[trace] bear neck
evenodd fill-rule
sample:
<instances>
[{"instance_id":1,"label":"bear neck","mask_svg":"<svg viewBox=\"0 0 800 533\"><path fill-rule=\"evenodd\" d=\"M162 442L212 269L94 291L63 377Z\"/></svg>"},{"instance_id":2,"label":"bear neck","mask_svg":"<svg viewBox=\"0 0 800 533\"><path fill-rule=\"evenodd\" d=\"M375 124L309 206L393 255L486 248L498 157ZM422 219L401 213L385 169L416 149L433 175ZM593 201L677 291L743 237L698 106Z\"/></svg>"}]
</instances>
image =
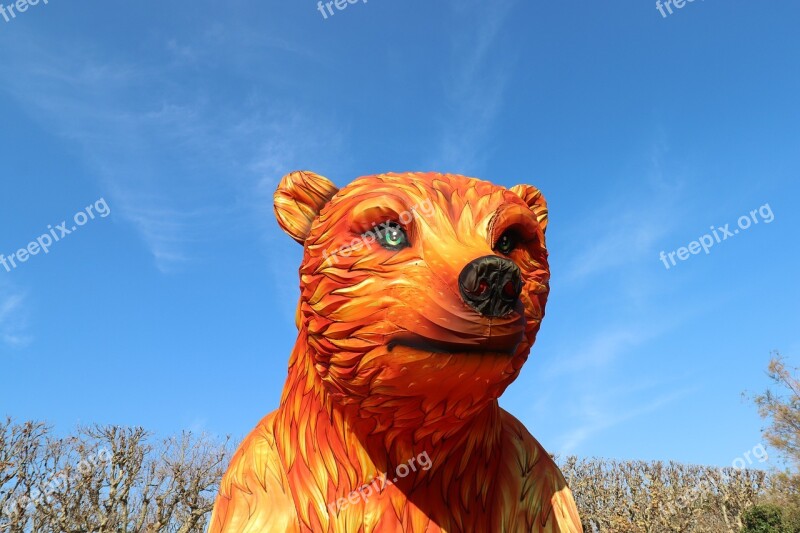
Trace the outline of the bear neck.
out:
<instances>
[{"instance_id":1,"label":"bear neck","mask_svg":"<svg viewBox=\"0 0 800 533\"><path fill-rule=\"evenodd\" d=\"M303 489L293 495L306 501L295 502L299 509L315 508L360 487L382 473L395 471L396 467L426 452L431 466L425 470L418 468L403 481L412 487L424 479L445 479L439 474L444 471L457 472L462 486L484 487L492 476L487 470L489 459L499 453L502 434L502 413L496 399L490 399L467 419L443 422L440 414L436 415L437 426L426 426L424 413L414 419L417 424L408 424L402 401L392 400L392 410L399 422L386 425L386 421L362 415L358 404L344 404L333 399L313 365L314 357L309 346L298 342L290 361L289 373L275 420L274 433L278 450L286 473L294 485ZM338 474L331 475L333 468Z\"/></svg>"}]
</instances>

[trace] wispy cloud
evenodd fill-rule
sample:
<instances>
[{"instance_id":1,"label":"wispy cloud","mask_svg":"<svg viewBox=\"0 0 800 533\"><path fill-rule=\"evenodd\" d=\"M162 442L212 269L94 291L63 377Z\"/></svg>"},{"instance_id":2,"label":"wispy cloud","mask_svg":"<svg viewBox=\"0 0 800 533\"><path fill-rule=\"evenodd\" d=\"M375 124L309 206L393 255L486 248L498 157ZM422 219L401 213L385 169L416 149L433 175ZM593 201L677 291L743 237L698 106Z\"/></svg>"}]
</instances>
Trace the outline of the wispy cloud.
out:
<instances>
[{"instance_id":1,"label":"wispy cloud","mask_svg":"<svg viewBox=\"0 0 800 533\"><path fill-rule=\"evenodd\" d=\"M242 229L271 215L271 192L281 175L299 165L312 151L325 144L325 127L321 120L313 124L299 110L285 111L279 104L254 98L233 103L196 91L191 84L163 88L163 80L178 77L180 69L203 53L201 43L184 44L172 38L165 45L170 54L162 64L137 64L105 58L98 52L69 53L35 42L15 56L13 77L0 74L4 89L22 104L23 109L58 134L76 143L98 178L117 214L136 228L159 270L169 272L184 269L189 262L202 257L210 239L235 229ZM213 32L209 39L220 39Z\"/></svg>"},{"instance_id":2,"label":"wispy cloud","mask_svg":"<svg viewBox=\"0 0 800 533\"><path fill-rule=\"evenodd\" d=\"M166 272L189 257L182 244L196 236L186 234L185 229L198 227L193 212L196 198L179 198L170 188L177 176L175 160L163 159L156 147L183 142L184 147L198 139L196 113L186 107L161 103L154 106L150 104L140 111L130 109L136 104L123 105L123 101L133 102L129 88L143 85L143 80L151 78L152 73L136 66L107 64L92 59L59 56L59 61L47 53L33 49L25 63L15 65L15 77L6 84L6 89L19 100L25 110L48 126L50 130L77 144L89 165L96 173L117 213L136 227L153 254L157 267ZM180 181L190 181L185 176Z\"/></svg>"},{"instance_id":3,"label":"wispy cloud","mask_svg":"<svg viewBox=\"0 0 800 533\"><path fill-rule=\"evenodd\" d=\"M13 348L18 348L26 346L32 341L32 337L26 334L26 311L24 307L25 298L22 293L14 292L9 289L0 286L0 340L7 346Z\"/></svg>"},{"instance_id":4,"label":"wispy cloud","mask_svg":"<svg viewBox=\"0 0 800 533\"><path fill-rule=\"evenodd\" d=\"M638 186L617 190L611 187L605 190L605 197L599 198L592 208L583 212L583 216L573 219L569 229L565 230L567 242L574 243L563 277L566 282L581 283L597 275L646 261L654 264L655 252L666 236L675 231L681 221L683 211L679 202L681 183L680 177L666 168L665 157L669 147L660 128L656 128L654 140L642 158L643 165L635 181Z\"/></svg>"},{"instance_id":5,"label":"wispy cloud","mask_svg":"<svg viewBox=\"0 0 800 533\"><path fill-rule=\"evenodd\" d=\"M581 225L584 229L575 231L576 237L582 234L586 237L580 240L584 247L572 256L564 275L565 280L571 282L580 282L596 274L631 264L646 258L650 259L654 248L675 228L675 217L668 207L661 204L635 202L636 207L612 211L611 215L596 212L587 217Z\"/></svg>"},{"instance_id":6,"label":"wispy cloud","mask_svg":"<svg viewBox=\"0 0 800 533\"><path fill-rule=\"evenodd\" d=\"M191 46L181 43L176 38L170 38L165 45L166 50L172 57L175 62L179 64L195 64L197 60L197 55Z\"/></svg>"},{"instance_id":7,"label":"wispy cloud","mask_svg":"<svg viewBox=\"0 0 800 533\"><path fill-rule=\"evenodd\" d=\"M211 230L209 220L224 219L226 212L209 208L193 210L182 210L160 205L160 199L141 200L141 195L135 192L124 192L118 186L114 195L116 206L137 228L148 246L157 267L162 273L168 273L179 269L186 263L196 258L192 250L202 246L192 247L191 243L202 243L207 237L206 232Z\"/></svg>"},{"instance_id":8,"label":"wispy cloud","mask_svg":"<svg viewBox=\"0 0 800 533\"><path fill-rule=\"evenodd\" d=\"M663 328L630 325L626 327L611 328L599 332L586 342L567 348L555 356L551 365L544 372L549 378L579 372L592 372L598 369L603 368L615 362L629 351L641 345L661 333Z\"/></svg>"},{"instance_id":9,"label":"wispy cloud","mask_svg":"<svg viewBox=\"0 0 800 533\"><path fill-rule=\"evenodd\" d=\"M657 396L651 401L643 403L639 400L642 390L654 386L649 385L642 387L636 387L632 390L628 389L620 389L609 392L601 396L595 395L586 395L581 398L581 411L577 417L582 420L580 424L567 432L561 439L561 444L558 448L561 454L573 453L581 444L591 437L643 415L657 411L678 400L696 391L696 387L685 388ZM615 396L620 397L613 405L602 406ZM637 393L635 402L632 398L633 392Z\"/></svg>"},{"instance_id":10,"label":"wispy cloud","mask_svg":"<svg viewBox=\"0 0 800 533\"><path fill-rule=\"evenodd\" d=\"M484 163L488 156L490 135L498 114L502 108L504 93L511 71L508 58L501 59L491 55L492 51L515 2L503 0L491 3L472 1L451 2L451 6L456 16L470 21L460 26L465 29L472 23L477 26L460 34L453 43L454 69L446 75L443 88L447 96L447 113L442 117L441 134L438 152L430 167L474 175ZM475 17L475 13L482 13L479 19Z\"/></svg>"}]
</instances>

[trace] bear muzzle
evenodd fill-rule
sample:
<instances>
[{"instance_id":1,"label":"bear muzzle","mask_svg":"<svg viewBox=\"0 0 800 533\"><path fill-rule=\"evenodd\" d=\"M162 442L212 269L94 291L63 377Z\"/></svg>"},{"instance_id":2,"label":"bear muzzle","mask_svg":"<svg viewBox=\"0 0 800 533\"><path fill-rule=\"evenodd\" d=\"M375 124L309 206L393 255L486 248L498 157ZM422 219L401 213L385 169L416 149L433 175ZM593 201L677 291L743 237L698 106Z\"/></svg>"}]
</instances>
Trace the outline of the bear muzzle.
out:
<instances>
[{"instance_id":1,"label":"bear muzzle","mask_svg":"<svg viewBox=\"0 0 800 533\"><path fill-rule=\"evenodd\" d=\"M505 258L494 255L490 255L473 260L464 267L459 276L458 283L462 300L470 307L485 317L494 318L506 316L512 313L520 305L519 298L523 287L520 270L515 263Z\"/></svg>"}]
</instances>

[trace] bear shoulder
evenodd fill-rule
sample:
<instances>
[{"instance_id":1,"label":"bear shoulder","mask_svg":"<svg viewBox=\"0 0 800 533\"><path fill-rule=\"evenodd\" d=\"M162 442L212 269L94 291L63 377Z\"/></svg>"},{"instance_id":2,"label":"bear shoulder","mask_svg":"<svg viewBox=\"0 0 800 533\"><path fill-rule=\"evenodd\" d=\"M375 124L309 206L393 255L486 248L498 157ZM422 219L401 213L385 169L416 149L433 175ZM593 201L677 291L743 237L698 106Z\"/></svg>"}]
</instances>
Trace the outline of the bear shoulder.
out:
<instances>
[{"instance_id":1,"label":"bear shoulder","mask_svg":"<svg viewBox=\"0 0 800 533\"><path fill-rule=\"evenodd\" d=\"M519 513L511 513L512 518L515 514L519 522L510 525L521 529L512 529L546 533L579 533L583 531L574 498L560 470L553 459L540 444L515 417L503 410L502 415L504 442L510 452L504 454L506 471L510 478L512 490L518 491L520 506Z\"/></svg>"},{"instance_id":2,"label":"bear shoulder","mask_svg":"<svg viewBox=\"0 0 800 533\"><path fill-rule=\"evenodd\" d=\"M280 530L288 533L300 531L287 479L282 467L276 445L273 431L274 411L262 420L239 446L221 483L210 525L209 533L226 532L251 532L273 530Z\"/></svg>"}]
</instances>

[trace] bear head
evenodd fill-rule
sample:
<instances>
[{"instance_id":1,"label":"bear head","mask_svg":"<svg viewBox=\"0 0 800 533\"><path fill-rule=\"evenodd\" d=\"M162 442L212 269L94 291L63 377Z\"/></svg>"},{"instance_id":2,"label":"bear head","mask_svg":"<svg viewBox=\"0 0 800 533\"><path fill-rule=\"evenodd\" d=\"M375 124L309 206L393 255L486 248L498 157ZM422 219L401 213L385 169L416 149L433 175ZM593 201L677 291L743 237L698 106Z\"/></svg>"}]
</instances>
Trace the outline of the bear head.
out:
<instances>
[{"instance_id":1,"label":"bear head","mask_svg":"<svg viewBox=\"0 0 800 533\"><path fill-rule=\"evenodd\" d=\"M320 380L331 397L341 405L356 406L361 417L374 416L383 427L451 420L464 420L501 395L518 374L529 353L543 317L549 289L549 270L544 237L548 214L545 199L537 188L524 184L507 189L488 182L458 175L431 173L391 173L362 177L339 190L328 179L308 171L290 173L282 179L275 195L275 212L280 226L305 248L300 270L301 292L297 315L300 336L291 365L306 365L308 380Z\"/></svg>"}]
</instances>

